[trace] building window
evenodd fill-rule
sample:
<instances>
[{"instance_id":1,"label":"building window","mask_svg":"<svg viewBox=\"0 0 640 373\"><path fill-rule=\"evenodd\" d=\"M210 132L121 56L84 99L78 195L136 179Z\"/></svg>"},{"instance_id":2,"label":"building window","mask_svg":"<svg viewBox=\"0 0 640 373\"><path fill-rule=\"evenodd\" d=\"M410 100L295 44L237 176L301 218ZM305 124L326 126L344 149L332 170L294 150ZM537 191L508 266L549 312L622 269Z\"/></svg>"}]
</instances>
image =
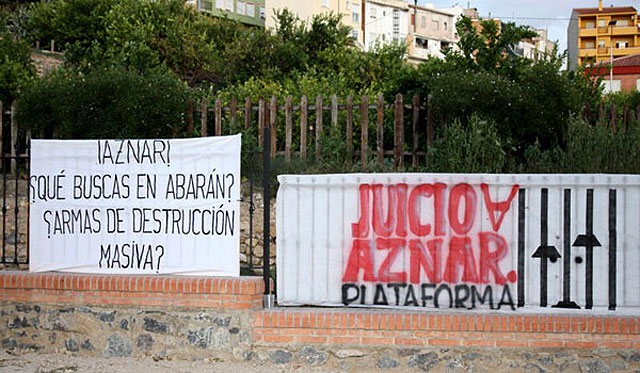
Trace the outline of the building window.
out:
<instances>
[{"instance_id":1,"label":"building window","mask_svg":"<svg viewBox=\"0 0 640 373\"><path fill-rule=\"evenodd\" d=\"M585 28L590 29L596 28L595 27L595 25L593 21L590 21L585 23Z\"/></svg>"},{"instance_id":2,"label":"building window","mask_svg":"<svg viewBox=\"0 0 640 373\"><path fill-rule=\"evenodd\" d=\"M594 42L586 42L584 48L587 49L594 49L595 47L595 46Z\"/></svg>"},{"instance_id":3,"label":"building window","mask_svg":"<svg viewBox=\"0 0 640 373\"><path fill-rule=\"evenodd\" d=\"M421 16L421 26L422 28L426 28L427 27L427 23L426 16Z\"/></svg>"},{"instance_id":4,"label":"building window","mask_svg":"<svg viewBox=\"0 0 640 373\"><path fill-rule=\"evenodd\" d=\"M358 31L354 29L354 30L351 31L351 37L355 40L359 39L358 38Z\"/></svg>"},{"instance_id":5,"label":"building window","mask_svg":"<svg viewBox=\"0 0 640 373\"><path fill-rule=\"evenodd\" d=\"M225 5L226 5L225 9L228 11L232 11L233 9L233 4L232 0L225 0Z\"/></svg>"},{"instance_id":6,"label":"building window","mask_svg":"<svg viewBox=\"0 0 640 373\"><path fill-rule=\"evenodd\" d=\"M598 48L606 48L606 45L604 40L600 40L599 42L598 40Z\"/></svg>"},{"instance_id":7,"label":"building window","mask_svg":"<svg viewBox=\"0 0 640 373\"><path fill-rule=\"evenodd\" d=\"M370 18L375 19L377 18L377 8L373 7L371 9L370 7L369 15L370 13Z\"/></svg>"},{"instance_id":8,"label":"building window","mask_svg":"<svg viewBox=\"0 0 640 373\"><path fill-rule=\"evenodd\" d=\"M216 0L216 8L221 9L225 8L224 7L223 0Z\"/></svg>"},{"instance_id":9,"label":"building window","mask_svg":"<svg viewBox=\"0 0 640 373\"><path fill-rule=\"evenodd\" d=\"M448 30L448 26L447 22L444 22L444 29L445 31Z\"/></svg>"},{"instance_id":10,"label":"building window","mask_svg":"<svg viewBox=\"0 0 640 373\"><path fill-rule=\"evenodd\" d=\"M265 20L266 16L266 13L265 8L266 7L260 6L259 10L260 14L260 19Z\"/></svg>"},{"instance_id":11,"label":"building window","mask_svg":"<svg viewBox=\"0 0 640 373\"><path fill-rule=\"evenodd\" d=\"M432 23L432 29L436 31L440 30L439 29L439 21L435 20L433 20Z\"/></svg>"},{"instance_id":12,"label":"building window","mask_svg":"<svg viewBox=\"0 0 640 373\"><path fill-rule=\"evenodd\" d=\"M204 0L200 0L199 2L200 6L200 10L205 10L209 11L213 10L213 5L212 1Z\"/></svg>"},{"instance_id":13,"label":"building window","mask_svg":"<svg viewBox=\"0 0 640 373\"><path fill-rule=\"evenodd\" d=\"M250 17L255 17L255 7L253 3L246 3L246 15Z\"/></svg>"},{"instance_id":14,"label":"building window","mask_svg":"<svg viewBox=\"0 0 640 373\"><path fill-rule=\"evenodd\" d=\"M329 8L329 0L323 0L322 2L322 6L326 8Z\"/></svg>"},{"instance_id":15,"label":"building window","mask_svg":"<svg viewBox=\"0 0 640 373\"><path fill-rule=\"evenodd\" d=\"M607 79L608 80L602 80L602 85L604 89L604 93L619 92L621 89L621 80L615 80L611 81Z\"/></svg>"},{"instance_id":16,"label":"building window","mask_svg":"<svg viewBox=\"0 0 640 373\"><path fill-rule=\"evenodd\" d=\"M606 27L606 23L605 20L598 20L598 27Z\"/></svg>"},{"instance_id":17,"label":"building window","mask_svg":"<svg viewBox=\"0 0 640 373\"><path fill-rule=\"evenodd\" d=\"M360 8L359 4L352 4L352 21L353 23L357 23L360 22Z\"/></svg>"},{"instance_id":18,"label":"building window","mask_svg":"<svg viewBox=\"0 0 640 373\"><path fill-rule=\"evenodd\" d=\"M243 15L245 14L245 5L244 1L238 0L236 3L236 13Z\"/></svg>"},{"instance_id":19,"label":"building window","mask_svg":"<svg viewBox=\"0 0 640 373\"><path fill-rule=\"evenodd\" d=\"M636 90L640 90L640 79L637 79L636 82Z\"/></svg>"}]
</instances>

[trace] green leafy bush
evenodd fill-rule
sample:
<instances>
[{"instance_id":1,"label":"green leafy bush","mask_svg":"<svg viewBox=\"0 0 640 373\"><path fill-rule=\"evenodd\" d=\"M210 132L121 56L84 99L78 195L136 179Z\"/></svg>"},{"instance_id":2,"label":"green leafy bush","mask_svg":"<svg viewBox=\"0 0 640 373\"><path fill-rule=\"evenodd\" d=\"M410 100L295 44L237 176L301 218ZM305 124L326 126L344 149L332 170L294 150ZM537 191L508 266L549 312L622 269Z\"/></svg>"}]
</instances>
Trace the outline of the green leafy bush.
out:
<instances>
[{"instance_id":1,"label":"green leafy bush","mask_svg":"<svg viewBox=\"0 0 640 373\"><path fill-rule=\"evenodd\" d=\"M42 79L24 93L18 101L18 120L20 125L31 129L34 135L55 133L58 138L82 139L91 138L118 138L171 137L182 133L184 126L184 115L189 97L189 90L184 84L171 75L155 73L142 75L129 71L117 69L98 70L86 75L79 73L60 71Z\"/></svg>"}]
</instances>

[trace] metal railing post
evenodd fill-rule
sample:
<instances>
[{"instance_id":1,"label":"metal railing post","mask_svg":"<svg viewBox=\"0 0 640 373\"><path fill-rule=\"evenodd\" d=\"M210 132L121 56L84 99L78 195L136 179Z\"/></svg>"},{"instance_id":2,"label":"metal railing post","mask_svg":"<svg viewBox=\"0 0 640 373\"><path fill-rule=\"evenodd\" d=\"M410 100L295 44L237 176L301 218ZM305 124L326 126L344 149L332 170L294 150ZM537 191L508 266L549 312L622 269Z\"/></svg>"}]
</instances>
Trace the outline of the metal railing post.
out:
<instances>
[{"instance_id":1,"label":"metal railing post","mask_svg":"<svg viewBox=\"0 0 640 373\"><path fill-rule=\"evenodd\" d=\"M265 291L263 297L263 304L265 308L272 308L274 300L270 287L271 283L270 272L270 193L270 179L271 129L269 123L265 122L263 129L263 179L263 246L263 278L265 285Z\"/></svg>"}]
</instances>

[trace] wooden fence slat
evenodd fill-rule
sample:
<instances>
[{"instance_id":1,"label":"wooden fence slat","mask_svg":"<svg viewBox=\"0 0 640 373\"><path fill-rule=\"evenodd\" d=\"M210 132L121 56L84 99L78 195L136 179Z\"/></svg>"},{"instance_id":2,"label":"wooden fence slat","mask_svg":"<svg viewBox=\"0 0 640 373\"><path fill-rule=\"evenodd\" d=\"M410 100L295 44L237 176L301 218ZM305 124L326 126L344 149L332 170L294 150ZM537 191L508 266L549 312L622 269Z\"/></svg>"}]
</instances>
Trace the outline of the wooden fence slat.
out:
<instances>
[{"instance_id":1,"label":"wooden fence slat","mask_svg":"<svg viewBox=\"0 0 640 373\"><path fill-rule=\"evenodd\" d=\"M627 132L628 130L629 117L629 113L630 111L628 106L626 104L624 107L623 119L623 123L624 131Z\"/></svg>"},{"instance_id":2,"label":"wooden fence slat","mask_svg":"<svg viewBox=\"0 0 640 373\"><path fill-rule=\"evenodd\" d=\"M215 102L215 136L221 136L222 134L222 102L220 97L218 97Z\"/></svg>"},{"instance_id":3,"label":"wooden fence slat","mask_svg":"<svg viewBox=\"0 0 640 373\"><path fill-rule=\"evenodd\" d=\"M289 163L291 159L292 132L292 96L287 96L285 100L285 162Z\"/></svg>"},{"instance_id":4,"label":"wooden fence slat","mask_svg":"<svg viewBox=\"0 0 640 373\"><path fill-rule=\"evenodd\" d=\"M237 100L235 96L231 98L230 103L230 126L233 131L237 130L236 129L237 109Z\"/></svg>"},{"instance_id":5,"label":"wooden fence slat","mask_svg":"<svg viewBox=\"0 0 640 373\"><path fill-rule=\"evenodd\" d=\"M416 93L413 97L412 108L413 113L412 120L412 139L413 143L412 156L412 166L414 169L417 167L418 161L417 150L418 152L418 123L419 119L420 105L419 97Z\"/></svg>"},{"instance_id":6,"label":"wooden fence slat","mask_svg":"<svg viewBox=\"0 0 640 373\"><path fill-rule=\"evenodd\" d=\"M616 131L616 126L617 112L617 108L615 102L612 102L611 105L611 123L610 121L611 126L611 130L614 134Z\"/></svg>"},{"instance_id":7,"label":"wooden fence slat","mask_svg":"<svg viewBox=\"0 0 640 373\"><path fill-rule=\"evenodd\" d=\"M346 120L346 129L347 151L349 156L348 163L351 164L353 151L353 98L351 95L347 95L347 104L346 111L347 109Z\"/></svg>"},{"instance_id":8,"label":"wooden fence slat","mask_svg":"<svg viewBox=\"0 0 640 373\"><path fill-rule=\"evenodd\" d=\"M383 127L384 117L384 96L379 93L377 103L377 125L376 129L377 151L377 161L381 167L384 165L384 131Z\"/></svg>"},{"instance_id":9,"label":"wooden fence slat","mask_svg":"<svg viewBox=\"0 0 640 373\"><path fill-rule=\"evenodd\" d=\"M306 160L307 154L307 126L308 104L306 95L302 95L301 99L300 110L300 151L300 155L303 160Z\"/></svg>"},{"instance_id":10,"label":"wooden fence slat","mask_svg":"<svg viewBox=\"0 0 640 373\"><path fill-rule=\"evenodd\" d=\"M404 154L403 150L404 140L404 113L403 98L401 94L397 94L395 99L394 122L394 164L395 170L403 169L404 165Z\"/></svg>"},{"instance_id":11,"label":"wooden fence slat","mask_svg":"<svg viewBox=\"0 0 640 373\"><path fill-rule=\"evenodd\" d=\"M367 164L368 142L368 96L364 95L361 100L361 163L364 168Z\"/></svg>"},{"instance_id":12,"label":"wooden fence slat","mask_svg":"<svg viewBox=\"0 0 640 373\"><path fill-rule=\"evenodd\" d=\"M190 137L193 134L194 130L193 116L194 110L194 106L193 101L189 101L188 103L186 119L186 127L187 133ZM1 104L0 106L0 113L1 111Z\"/></svg>"},{"instance_id":13,"label":"wooden fence slat","mask_svg":"<svg viewBox=\"0 0 640 373\"><path fill-rule=\"evenodd\" d=\"M333 132L337 131L338 125L338 100L337 95L334 94L332 97L331 106L331 128L332 132Z\"/></svg>"},{"instance_id":14,"label":"wooden fence slat","mask_svg":"<svg viewBox=\"0 0 640 373\"><path fill-rule=\"evenodd\" d=\"M11 143L11 157L15 157L16 157L17 153L18 139L18 125L16 117L16 101L13 101L11 105L11 139L10 137ZM14 177L17 177L16 172L17 168L16 159L14 158L11 161L11 173Z\"/></svg>"},{"instance_id":15,"label":"wooden fence slat","mask_svg":"<svg viewBox=\"0 0 640 373\"><path fill-rule=\"evenodd\" d=\"M605 121L605 111L604 104L601 102L598 107L598 124L603 125Z\"/></svg>"},{"instance_id":16,"label":"wooden fence slat","mask_svg":"<svg viewBox=\"0 0 640 373\"><path fill-rule=\"evenodd\" d=\"M251 125L252 110L252 106L251 99L248 97L245 98L244 119L244 127L245 129L249 129Z\"/></svg>"},{"instance_id":17,"label":"wooden fence slat","mask_svg":"<svg viewBox=\"0 0 640 373\"><path fill-rule=\"evenodd\" d=\"M276 153L277 135L276 129L277 109L277 100L275 96L272 96L270 106L269 112L271 137L270 148L271 152L270 154L272 158L275 157Z\"/></svg>"},{"instance_id":18,"label":"wooden fence slat","mask_svg":"<svg viewBox=\"0 0 640 373\"><path fill-rule=\"evenodd\" d=\"M201 105L201 136L205 138L208 134L208 112L209 100L205 98L205 99L202 100Z\"/></svg>"},{"instance_id":19,"label":"wooden fence slat","mask_svg":"<svg viewBox=\"0 0 640 373\"><path fill-rule=\"evenodd\" d=\"M263 98L259 98L258 117L258 146L260 147L264 145L263 142L263 130L265 126L265 108L265 102Z\"/></svg>"},{"instance_id":20,"label":"wooden fence slat","mask_svg":"<svg viewBox=\"0 0 640 373\"><path fill-rule=\"evenodd\" d=\"M321 95L318 95L316 99L316 125L315 148L315 154L316 160L320 159L320 142L322 138L323 126L323 99Z\"/></svg>"},{"instance_id":21,"label":"wooden fence slat","mask_svg":"<svg viewBox=\"0 0 640 373\"><path fill-rule=\"evenodd\" d=\"M2 155L4 154L3 143L3 133L4 125L3 120L4 112L3 103L4 102L0 101L0 155Z\"/></svg>"}]
</instances>

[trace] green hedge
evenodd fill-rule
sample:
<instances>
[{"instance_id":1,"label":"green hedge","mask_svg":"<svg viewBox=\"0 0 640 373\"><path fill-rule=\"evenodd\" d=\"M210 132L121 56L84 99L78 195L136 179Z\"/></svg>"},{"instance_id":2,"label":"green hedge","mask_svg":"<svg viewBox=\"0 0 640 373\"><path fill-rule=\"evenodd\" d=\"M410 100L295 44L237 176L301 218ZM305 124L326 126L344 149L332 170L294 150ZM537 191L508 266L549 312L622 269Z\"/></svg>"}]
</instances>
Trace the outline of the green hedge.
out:
<instances>
[{"instance_id":1,"label":"green hedge","mask_svg":"<svg viewBox=\"0 0 640 373\"><path fill-rule=\"evenodd\" d=\"M32 129L34 136L42 135L49 136L54 133L57 138L79 139L96 138L149 138L172 137L181 135L185 127L185 115L190 93L189 88L173 76L159 73L150 73L143 75L129 71L117 69L108 69L93 72L87 75L60 71L40 80L21 95L18 101L18 120L21 127Z\"/></svg>"}]
</instances>

